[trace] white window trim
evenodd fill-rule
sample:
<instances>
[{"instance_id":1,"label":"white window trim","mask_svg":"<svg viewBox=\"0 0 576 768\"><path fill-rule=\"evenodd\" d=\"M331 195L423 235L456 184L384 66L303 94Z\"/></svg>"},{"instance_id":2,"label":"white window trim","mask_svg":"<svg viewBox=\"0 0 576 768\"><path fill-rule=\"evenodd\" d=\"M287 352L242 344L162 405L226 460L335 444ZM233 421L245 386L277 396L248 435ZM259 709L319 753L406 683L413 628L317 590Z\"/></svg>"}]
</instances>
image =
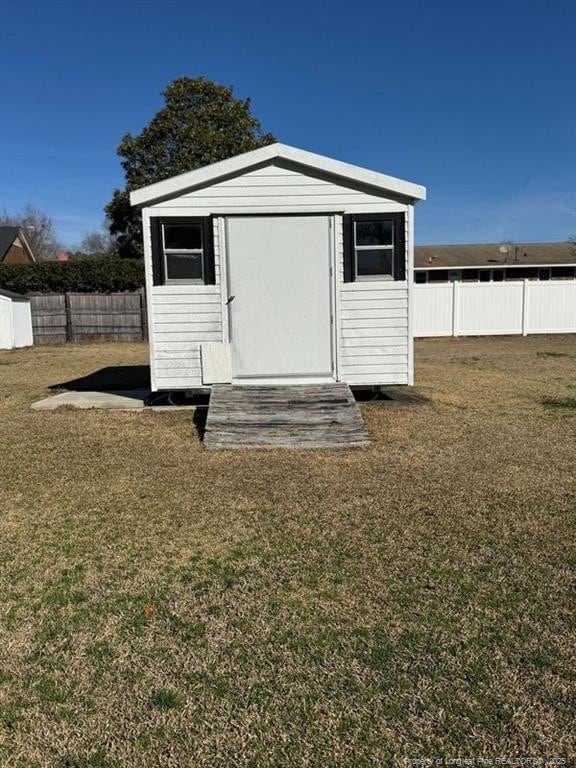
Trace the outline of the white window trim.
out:
<instances>
[{"instance_id":1,"label":"white window trim","mask_svg":"<svg viewBox=\"0 0 576 768\"><path fill-rule=\"evenodd\" d=\"M168 222L164 222L161 227L162 237L162 255L164 268L165 284L204 284L205 277L204 270L204 248L198 249L168 249L165 245L165 227ZM167 255L200 255L200 261L202 273L200 278L170 278L168 275L168 266ZM201 226L199 225L203 246L203 231Z\"/></svg>"},{"instance_id":2,"label":"white window trim","mask_svg":"<svg viewBox=\"0 0 576 768\"><path fill-rule=\"evenodd\" d=\"M371 281L394 280L394 250L395 246L394 241L394 225L391 227L392 241L391 245L372 245L358 246L356 243L356 229L359 222L355 220L353 223L353 235L354 261L355 281ZM358 263L357 252L364 250L381 250L390 252L392 257L391 263L392 269L392 273L384 273L369 275L359 275L358 270ZM377 221L377 217L375 217L374 221ZM364 220L359 223L365 223Z\"/></svg>"}]
</instances>

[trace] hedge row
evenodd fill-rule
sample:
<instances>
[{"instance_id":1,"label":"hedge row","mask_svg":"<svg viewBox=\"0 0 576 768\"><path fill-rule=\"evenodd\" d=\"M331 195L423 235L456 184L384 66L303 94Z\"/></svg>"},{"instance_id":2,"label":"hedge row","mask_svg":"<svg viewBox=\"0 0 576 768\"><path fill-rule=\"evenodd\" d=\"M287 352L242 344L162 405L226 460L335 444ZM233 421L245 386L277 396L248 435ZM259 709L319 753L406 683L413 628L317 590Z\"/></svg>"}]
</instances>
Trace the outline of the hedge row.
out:
<instances>
[{"instance_id":1,"label":"hedge row","mask_svg":"<svg viewBox=\"0 0 576 768\"><path fill-rule=\"evenodd\" d=\"M41 262L33 264L0 264L0 288L23 294L35 292L47 293L78 292L96 292L103 293L139 290L144 284L144 272L143 261L111 257L98 259L61 262Z\"/></svg>"}]
</instances>

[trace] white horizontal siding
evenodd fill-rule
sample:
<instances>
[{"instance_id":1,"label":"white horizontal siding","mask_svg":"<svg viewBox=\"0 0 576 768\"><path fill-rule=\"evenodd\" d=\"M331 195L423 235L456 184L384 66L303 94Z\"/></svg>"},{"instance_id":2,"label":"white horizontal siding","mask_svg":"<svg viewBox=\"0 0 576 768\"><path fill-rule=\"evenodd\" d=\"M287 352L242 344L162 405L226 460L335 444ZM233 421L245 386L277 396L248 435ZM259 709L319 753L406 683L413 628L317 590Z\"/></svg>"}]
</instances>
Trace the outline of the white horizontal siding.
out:
<instances>
[{"instance_id":1,"label":"white horizontal siding","mask_svg":"<svg viewBox=\"0 0 576 768\"><path fill-rule=\"evenodd\" d=\"M355 370L361 371L365 369L370 369L371 373L377 370L397 370L398 366L403 366L405 363L405 348L402 348L402 352L396 355L388 354L376 354L369 357L357 356L351 356L346 358L348 365L353 366Z\"/></svg>"},{"instance_id":2,"label":"white horizontal siding","mask_svg":"<svg viewBox=\"0 0 576 768\"><path fill-rule=\"evenodd\" d=\"M407 283L389 281L343 282L343 236L341 216L336 216L335 244L336 250L336 302L335 306L338 374L340 379L351 384L407 383L409 362L408 295ZM410 207L402 201L389 198L369 189L347 186L330 179L306 175L297 170L271 165L147 208L147 215L203 215L343 212L354 213L395 211L408 212ZM152 286L148 241L147 277L149 288L149 319L153 385L160 389L201 387L200 344L205 342L226 340L227 328L223 327L223 294L226 276L220 272L222 263L218 219L214 218L216 286L191 285Z\"/></svg>"},{"instance_id":3,"label":"white horizontal siding","mask_svg":"<svg viewBox=\"0 0 576 768\"><path fill-rule=\"evenodd\" d=\"M183 340L175 340L172 338L165 339L159 338L156 341L156 353L160 355L164 353L170 354L176 352L183 352L187 354L198 350L198 346L196 342L193 342L187 339Z\"/></svg>"},{"instance_id":4,"label":"white horizontal siding","mask_svg":"<svg viewBox=\"0 0 576 768\"><path fill-rule=\"evenodd\" d=\"M199 355L198 357L182 358L173 358L165 359L162 365L163 372L167 375L173 371L173 369L184 370L199 370L201 366Z\"/></svg>"},{"instance_id":5,"label":"white horizontal siding","mask_svg":"<svg viewBox=\"0 0 576 768\"><path fill-rule=\"evenodd\" d=\"M407 374L399 370L391 372L361 373L347 373L343 380L351 386L380 385L378 386L391 385L408 384L408 379Z\"/></svg>"},{"instance_id":6,"label":"white horizontal siding","mask_svg":"<svg viewBox=\"0 0 576 768\"><path fill-rule=\"evenodd\" d=\"M286 213L343 211L350 212L383 211L399 211L407 209L405 204L379 191L359 186L340 183L325 177L310 175L297 170L272 164L263 168L257 169L203 188L194 190L177 198L158 203L151 208L165 215L182 215L188 212L192 215L204 215L230 213L261 213L265 212Z\"/></svg>"},{"instance_id":7,"label":"white horizontal siding","mask_svg":"<svg viewBox=\"0 0 576 768\"><path fill-rule=\"evenodd\" d=\"M153 382L156 389L187 389L202 386L200 344L210 341L222 341L223 333L220 269L220 249L218 225L214 221L214 241L216 285L167 285L150 287L149 315L149 329L152 353L151 360Z\"/></svg>"},{"instance_id":8,"label":"white horizontal siding","mask_svg":"<svg viewBox=\"0 0 576 768\"><path fill-rule=\"evenodd\" d=\"M379 339L378 342L379 346L361 346L345 347L341 348L340 353L342 359L346 358L381 357L386 357L406 354L406 345L402 339L389 339L390 343L382 344L383 340ZM381 349L383 345L387 348L385 350Z\"/></svg>"},{"instance_id":9,"label":"white horizontal siding","mask_svg":"<svg viewBox=\"0 0 576 768\"><path fill-rule=\"evenodd\" d=\"M191 292L196 286L191 285L189 286L178 286L181 288L187 288L191 290L176 294L172 293L168 290L164 293L156 292L155 297L155 305L160 313L179 312L186 311L180 305L191 305L198 306L199 304L216 305L220 304L220 294L219 287L217 293L212 294L212 290L215 286L203 286L205 292L201 293ZM172 286L161 286L165 289L170 289Z\"/></svg>"},{"instance_id":10,"label":"white horizontal siding","mask_svg":"<svg viewBox=\"0 0 576 768\"><path fill-rule=\"evenodd\" d=\"M377 324L381 319L390 318L404 318L406 315L406 302L400 301L396 303L391 302L392 306L389 306L387 301L385 306L369 309L350 309L346 308L341 310L341 316L346 319L356 319L358 323L363 322L369 324L375 321Z\"/></svg>"},{"instance_id":11,"label":"white horizontal siding","mask_svg":"<svg viewBox=\"0 0 576 768\"><path fill-rule=\"evenodd\" d=\"M348 330L352 329L369 328L377 329L383 327L389 327L407 325L406 313L405 312L398 314L398 313L391 317L372 318L356 317L353 316L349 318L350 324ZM341 334L345 337L345 333Z\"/></svg>"},{"instance_id":12,"label":"white horizontal siding","mask_svg":"<svg viewBox=\"0 0 576 768\"><path fill-rule=\"evenodd\" d=\"M339 345L338 354L340 379L352 385L407 384L409 377L408 282L388 281L371 281L344 283L342 221L338 216L336 238L339 329Z\"/></svg>"},{"instance_id":13,"label":"white horizontal siding","mask_svg":"<svg viewBox=\"0 0 576 768\"><path fill-rule=\"evenodd\" d=\"M368 336L358 336L351 338L345 337L341 338L341 347L345 350L350 348L369 347L378 349L388 346L398 346L400 341L405 341L407 334L406 329L389 329L389 333L385 335L376 336L372 334ZM386 355L386 350L382 348L382 353Z\"/></svg>"},{"instance_id":14,"label":"white horizontal siding","mask_svg":"<svg viewBox=\"0 0 576 768\"><path fill-rule=\"evenodd\" d=\"M220 289L218 284L214 285L206 285L194 284L184 285L168 284L161 286L156 286L163 288L162 292L157 293L157 298L156 303L159 305L163 304L182 303L196 303L200 301L207 303L218 303L220 296Z\"/></svg>"},{"instance_id":15,"label":"white horizontal siding","mask_svg":"<svg viewBox=\"0 0 576 768\"><path fill-rule=\"evenodd\" d=\"M167 327L162 327L154 326L154 332L159 341L170 338L177 340L188 340L200 343L204 341L222 341L221 325L218 330L206 331L200 327L192 325L185 325L171 324Z\"/></svg>"},{"instance_id":16,"label":"white horizontal siding","mask_svg":"<svg viewBox=\"0 0 576 768\"><path fill-rule=\"evenodd\" d=\"M233 208L196 206L184 208L167 207L160 212L164 216L181 216L185 215L208 216L212 214L249 215L267 215L275 213L288 214L316 213L321 214L338 210L343 210L347 213L366 213L395 212L399 210L399 204L382 205L383 203L347 205L343 208L332 205L328 202L324 204L288 205L284 199L282 206L273 206L269 203L259 206L244 205ZM159 215L160 211L156 209L155 214Z\"/></svg>"},{"instance_id":17,"label":"white horizontal siding","mask_svg":"<svg viewBox=\"0 0 576 768\"><path fill-rule=\"evenodd\" d=\"M200 361L200 354L198 348L183 350L169 350L157 349L155 354L157 359L167 360L189 360ZM172 367L167 364L163 367Z\"/></svg>"},{"instance_id":18,"label":"white horizontal siding","mask_svg":"<svg viewBox=\"0 0 576 768\"><path fill-rule=\"evenodd\" d=\"M354 319L349 320L343 323L341 335L343 339L350 338L363 338L367 336L372 337L389 336L391 329L404 332L404 330L407 326L407 317L402 318L385 318L378 321L374 321L370 324L366 325Z\"/></svg>"},{"instance_id":19,"label":"white horizontal siding","mask_svg":"<svg viewBox=\"0 0 576 768\"><path fill-rule=\"evenodd\" d=\"M221 324L221 312L207 311L194 312L188 305L186 311L181 313L175 312L159 312L155 314L155 322L186 324L192 322L197 323L201 323L205 326L210 325Z\"/></svg>"},{"instance_id":20,"label":"white horizontal siding","mask_svg":"<svg viewBox=\"0 0 576 768\"><path fill-rule=\"evenodd\" d=\"M320 206L329 211L337 211L344 210L349 205L362 205L366 202L386 208L386 201L377 196L370 196L368 201L362 200L363 192L333 192L326 189L313 192L312 187L304 186L291 193L282 189L259 187L255 190L251 190L252 194L230 194L230 189L227 195L215 194L203 195L199 192L194 193L194 199L182 197L171 201L169 205L162 203L157 207L163 207L186 209L193 203L211 211L215 213L228 212L236 208L272 207L276 209L285 206L296 206L300 209L309 205ZM396 209L395 204L391 204L391 209Z\"/></svg>"}]
</instances>

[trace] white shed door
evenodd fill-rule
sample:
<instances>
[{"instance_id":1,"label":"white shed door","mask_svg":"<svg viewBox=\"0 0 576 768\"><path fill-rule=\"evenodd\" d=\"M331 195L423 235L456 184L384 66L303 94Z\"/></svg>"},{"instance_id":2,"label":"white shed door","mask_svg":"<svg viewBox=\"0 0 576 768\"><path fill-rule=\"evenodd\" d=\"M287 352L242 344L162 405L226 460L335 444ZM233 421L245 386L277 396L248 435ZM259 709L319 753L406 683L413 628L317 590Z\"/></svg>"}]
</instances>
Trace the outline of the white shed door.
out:
<instances>
[{"instance_id":1,"label":"white shed door","mask_svg":"<svg viewBox=\"0 0 576 768\"><path fill-rule=\"evenodd\" d=\"M230 334L234 380L299 380L312 382L333 380L329 219L325 216L264 216L260 217L230 217L227 221L228 253L228 281Z\"/></svg>"}]
</instances>

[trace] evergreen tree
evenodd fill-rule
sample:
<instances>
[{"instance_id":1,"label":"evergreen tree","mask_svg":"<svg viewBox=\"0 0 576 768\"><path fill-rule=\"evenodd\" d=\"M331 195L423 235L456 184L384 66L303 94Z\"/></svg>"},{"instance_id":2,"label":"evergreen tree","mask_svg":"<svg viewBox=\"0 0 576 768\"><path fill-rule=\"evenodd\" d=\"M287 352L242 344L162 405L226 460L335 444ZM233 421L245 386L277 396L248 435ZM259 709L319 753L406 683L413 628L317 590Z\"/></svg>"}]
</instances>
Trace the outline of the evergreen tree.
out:
<instances>
[{"instance_id":1,"label":"evergreen tree","mask_svg":"<svg viewBox=\"0 0 576 768\"><path fill-rule=\"evenodd\" d=\"M138 257L142 255L141 213L130 206L129 197L130 191L197 168L273 143L275 139L271 134L263 132L259 121L252 115L250 99L238 99L233 96L233 89L201 77L194 79L183 77L172 82L163 93L165 104L138 136L125 135L116 151L121 158L125 176L125 189L115 189L112 200L105 209L110 225L110 232L116 238L120 255L127 257Z\"/></svg>"}]
</instances>

